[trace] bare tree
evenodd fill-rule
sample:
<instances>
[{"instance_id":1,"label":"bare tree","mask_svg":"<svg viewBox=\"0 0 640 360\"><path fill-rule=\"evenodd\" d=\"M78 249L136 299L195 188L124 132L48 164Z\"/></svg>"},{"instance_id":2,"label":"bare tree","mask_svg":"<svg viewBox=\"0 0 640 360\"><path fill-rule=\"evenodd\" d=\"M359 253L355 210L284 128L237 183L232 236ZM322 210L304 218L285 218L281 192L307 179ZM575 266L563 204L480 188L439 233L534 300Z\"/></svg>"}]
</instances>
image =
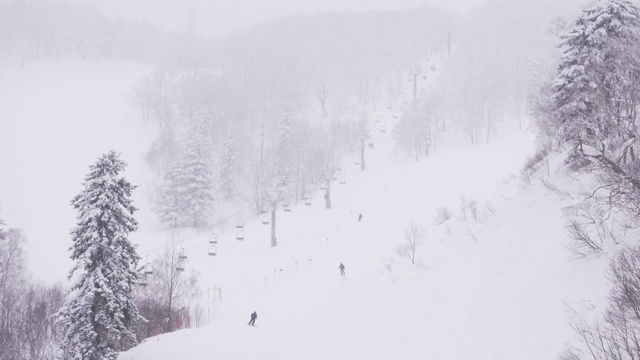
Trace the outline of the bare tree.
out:
<instances>
[{"instance_id":1,"label":"bare tree","mask_svg":"<svg viewBox=\"0 0 640 360\"><path fill-rule=\"evenodd\" d=\"M326 103L328 96L328 94L326 86L324 81L322 81L321 85L316 94L320 102L322 111L324 117L327 117L326 107Z\"/></svg>"},{"instance_id":2,"label":"bare tree","mask_svg":"<svg viewBox=\"0 0 640 360\"><path fill-rule=\"evenodd\" d=\"M405 230L405 234L404 236L405 242L397 246L397 251L400 256L405 256L409 258L412 264L415 264L416 252L417 248L423 244L425 239L425 231L421 225L415 223L411 223L409 228Z\"/></svg>"},{"instance_id":3,"label":"bare tree","mask_svg":"<svg viewBox=\"0 0 640 360\"><path fill-rule=\"evenodd\" d=\"M24 255L23 248L25 240L24 234L21 230L15 229L10 229L5 232L5 236L0 242L0 359L20 359L20 342L18 331L21 321L18 310L22 299L22 295L26 287L24 267Z\"/></svg>"},{"instance_id":4,"label":"bare tree","mask_svg":"<svg viewBox=\"0 0 640 360\"><path fill-rule=\"evenodd\" d=\"M622 249L612 262L609 273L609 277L613 284L609 297L609 306L600 321L590 322L583 320L578 320L572 324L574 329L580 336L581 346L568 348L560 359L574 360L584 358L579 354L584 354L587 358L595 360L635 360L640 359L640 276L640 247Z\"/></svg>"},{"instance_id":5,"label":"bare tree","mask_svg":"<svg viewBox=\"0 0 640 360\"><path fill-rule=\"evenodd\" d=\"M187 255L185 250L181 248L181 243L174 230L171 240L166 243L164 251L159 258L153 262L153 274L148 280L148 296L161 299L159 303L160 307L166 312L163 315L166 322L163 326L163 332L170 332L176 329L179 324L184 324L184 319L181 318L180 309L184 308L189 309L191 301L199 293L198 274L192 270L187 273L185 267L187 260Z\"/></svg>"}]
</instances>

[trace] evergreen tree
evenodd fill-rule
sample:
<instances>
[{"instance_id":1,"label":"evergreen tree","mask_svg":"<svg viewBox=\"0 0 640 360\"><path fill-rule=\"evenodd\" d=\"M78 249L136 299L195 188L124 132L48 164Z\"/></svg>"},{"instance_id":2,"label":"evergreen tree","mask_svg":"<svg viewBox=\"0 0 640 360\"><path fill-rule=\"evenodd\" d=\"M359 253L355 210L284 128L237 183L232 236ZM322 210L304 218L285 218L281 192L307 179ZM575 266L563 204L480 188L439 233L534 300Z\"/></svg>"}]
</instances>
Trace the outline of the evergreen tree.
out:
<instances>
[{"instance_id":1,"label":"evergreen tree","mask_svg":"<svg viewBox=\"0 0 640 360\"><path fill-rule=\"evenodd\" d=\"M614 160L627 151L630 145L627 140L637 137L638 129L636 113L638 102L638 80L640 80L639 39L638 33L640 26L638 8L627 0L602 0L592 7L583 11L576 21L574 27L562 37L565 50L559 65L559 71L552 88L551 127L557 129L560 142L567 142L581 151L583 144L591 146Z\"/></svg>"},{"instance_id":2,"label":"evergreen tree","mask_svg":"<svg viewBox=\"0 0 640 360\"><path fill-rule=\"evenodd\" d=\"M72 200L71 204L78 212L77 225L72 231L71 259L76 262L69 275L74 282L68 295L71 299L59 312L59 320L65 329L65 337L62 344L65 354L64 359L90 360L116 359L120 350L137 342L133 326L141 319L134 301L133 291L139 277L136 267L140 258L137 253L134 245L128 239L129 233L137 230L138 225L132 214L137 210L132 204L131 195L134 188L120 173L125 169L126 163L121 160L118 153L112 151L99 158L96 164L91 166L89 174L85 177L84 190Z\"/></svg>"},{"instance_id":3,"label":"evergreen tree","mask_svg":"<svg viewBox=\"0 0 640 360\"><path fill-rule=\"evenodd\" d=\"M183 143L183 150L171 168L164 177L160 192L160 197L155 210L161 222L168 223L174 227L187 224L197 227L207 225L213 213L214 197L214 178L212 168L211 147L208 137L208 125L205 117L200 117L200 122L196 122L189 135Z\"/></svg>"},{"instance_id":4,"label":"evergreen tree","mask_svg":"<svg viewBox=\"0 0 640 360\"><path fill-rule=\"evenodd\" d=\"M277 135L277 151L280 170L287 170L288 166L289 166L293 156L294 119L293 118L293 107L289 104L285 104L282 116L278 124Z\"/></svg>"},{"instance_id":5,"label":"evergreen tree","mask_svg":"<svg viewBox=\"0 0 640 360\"><path fill-rule=\"evenodd\" d=\"M188 138L185 143L184 151L179 160L180 171L178 173L179 193L184 202L181 208L194 227L207 225L213 213L214 197L214 178L212 168L211 146L206 134L208 134L208 124L202 121L194 130Z\"/></svg>"},{"instance_id":6,"label":"evergreen tree","mask_svg":"<svg viewBox=\"0 0 640 360\"><path fill-rule=\"evenodd\" d=\"M180 185L180 180L184 177L180 175L181 168L178 162L175 162L164 176L160 191L160 198L156 205L155 210L159 218L160 222L170 224L172 228L176 228L184 214L184 202L180 196L184 191Z\"/></svg>"},{"instance_id":7,"label":"evergreen tree","mask_svg":"<svg viewBox=\"0 0 640 360\"><path fill-rule=\"evenodd\" d=\"M0 240L4 238L4 229L1 227L7 224L3 221L5 220L0 219Z\"/></svg>"},{"instance_id":8,"label":"evergreen tree","mask_svg":"<svg viewBox=\"0 0 640 360\"><path fill-rule=\"evenodd\" d=\"M237 149L235 136L233 128L230 128L225 137L222 156L220 162L220 177L221 185L220 190L224 193L225 198L229 199L233 196L236 187L235 182L235 174L237 163L236 157Z\"/></svg>"}]
</instances>

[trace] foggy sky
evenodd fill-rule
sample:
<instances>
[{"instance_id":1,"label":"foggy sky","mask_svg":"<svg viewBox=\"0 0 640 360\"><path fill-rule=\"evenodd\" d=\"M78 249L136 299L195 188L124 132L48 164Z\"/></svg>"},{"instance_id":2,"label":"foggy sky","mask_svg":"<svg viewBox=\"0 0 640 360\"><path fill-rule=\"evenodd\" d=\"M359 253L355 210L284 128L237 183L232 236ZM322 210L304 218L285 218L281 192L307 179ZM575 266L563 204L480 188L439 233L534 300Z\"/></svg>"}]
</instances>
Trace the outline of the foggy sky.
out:
<instances>
[{"instance_id":1,"label":"foggy sky","mask_svg":"<svg viewBox=\"0 0 640 360\"><path fill-rule=\"evenodd\" d=\"M110 17L120 17L130 20L139 19L156 24L168 29L177 30L184 24L184 20L191 9L195 12L197 28L201 35L218 37L226 35L235 30L244 29L267 20L302 13L307 13L333 11L354 11L404 9L418 6L425 3L438 5L461 14L487 0L108 0L87 0L99 10Z\"/></svg>"}]
</instances>

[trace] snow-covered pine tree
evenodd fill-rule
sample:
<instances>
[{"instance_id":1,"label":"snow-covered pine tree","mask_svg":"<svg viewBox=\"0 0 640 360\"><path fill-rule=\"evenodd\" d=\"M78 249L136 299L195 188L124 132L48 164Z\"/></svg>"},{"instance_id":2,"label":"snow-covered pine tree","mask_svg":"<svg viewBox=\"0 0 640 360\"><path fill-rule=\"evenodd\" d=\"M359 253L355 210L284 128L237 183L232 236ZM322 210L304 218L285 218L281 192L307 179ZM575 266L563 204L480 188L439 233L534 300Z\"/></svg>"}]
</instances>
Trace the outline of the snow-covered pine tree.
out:
<instances>
[{"instance_id":1,"label":"snow-covered pine tree","mask_svg":"<svg viewBox=\"0 0 640 360\"><path fill-rule=\"evenodd\" d=\"M222 155L220 161L220 189L226 199L232 198L236 188L235 179L237 164L237 147L235 135L233 127L230 127L225 136Z\"/></svg>"},{"instance_id":2,"label":"snow-covered pine tree","mask_svg":"<svg viewBox=\"0 0 640 360\"><path fill-rule=\"evenodd\" d=\"M293 153L294 120L293 117L293 107L288 103L284 105L282 117L278 123L277 134L277 151L279 170L282 171L287 169L292 159Z\"/></svg>"},{"instance_id":3,"label":"snow-covered pine tree","mask_svg":"<svg viewBox=\"0 0 640 360\"><path fill-rule=\"evenodd\" d=\"M210 133L208 125L209 118L205 111L199 111L191 126L189 134L184 141L182 151L163 179L161 186L159 199L155 205L155 210L161 222L166 223L173 227L188 225L197 227L206 225L213 213L215 185L215 181L212 169L212 162L211 147L208 137Z\"/></svg>"},{"instance_id":4,"label":"snow-covered pine tree","mask_svg":"<svg viewBox=\"0 0 640 360\"><path fill-rule=\"evenodd\" d=\"M593 6L585 10L577 19L573 28L566 34L562 36L562 44L565 48L552 89L552 100L550 120L557 131L558 140L575 147L584 144L603 152L609 159L618 159L632 144L627 141L638 135L637 112L640 74L639 9L628 0L601 0Z\"/></svg>"},{"instance_id":5,"label":"snow-covered pine tree","mask_svg":"<svg viewBox=\"0 0 640 360\"><path fill-rule=\"evenodd\" d=\"M212 161L211 146L207 135L209 134L207 121L204 117L195 127L185 142L184 151L179 160L179 166L181 167L179 184L180 188L181 198L184 200L183 207L186 217L194 227L206 226L213 214L215 183L212 167Z\"/></svg>"},{"instance_id":6,"label":"snow-covered pine tree","mask_svg":"<svg viewBox=\"0 0 640 360\"><path fill-rule=\"evenodd\" d=\"M4 238L4 228L3 230L2 226L6 225L6 224L3 219L0 219L0 240Z\"/></svg>"},{"instance_id":7,"label":"snow-covered pine tree","mask_svg":"<svg viewBox=\"0 0 640 360\"><path fill-rule=\"evenodd\" d=\"M134 299L133 292L139 277L136 267L140 258L135 247L128 238L129 233L137 230L137 222L132 216L137 209L132 205L131 197L134 187L120 174L127 166L118 153L112 151L99 158L85 178L84 190L72 200L71 204L78 212L77 225L72 231L71 258L75 263L69 275L74 282L68 295L71 299L59 312L58 321L64 326L65 336L62 344L65 359L82 360L93 360L116 359L120 350L137 343L134 327L137 321L141 320Z\"/></svg>"},{"instance_id":8,"label":"snow-covered pine tree","mask_svg":"<svg viewBox=\"0 0 640 360\"><path fill-rule=\"evenodd\" d=\"M180 173L182 169L180 166L179 162L175 162L171 167L164 177L161 185L159 198L154 209L159 217L160 222L169 224L172 228L176 228L179 224L182 217L184 217L184 202L180 195L184 190L180 185L180 181L183 177Z\"/></svg>"}]
</instances>

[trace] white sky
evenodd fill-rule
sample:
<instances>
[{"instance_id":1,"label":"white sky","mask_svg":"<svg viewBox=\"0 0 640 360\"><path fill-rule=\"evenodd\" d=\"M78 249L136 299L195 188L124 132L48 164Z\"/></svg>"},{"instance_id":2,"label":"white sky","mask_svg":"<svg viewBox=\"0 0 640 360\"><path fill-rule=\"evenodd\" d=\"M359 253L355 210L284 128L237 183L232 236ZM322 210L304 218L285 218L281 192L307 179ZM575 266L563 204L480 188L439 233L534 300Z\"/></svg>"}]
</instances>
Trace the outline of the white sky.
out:
<instances>
[{"instance_id":1,"label":"white sky","mask_svg":"<svg viewBox=\"0 0 640 360\"><path fill-rule=\"evenodd\" d=\"M197 25L202 34L218 36L224 35L234 30L242 29L270 19L301 13L307 13L333 11L355 11L401 9L415 7L425 3L435 4L462 14L486 0L108 0L87 0L101 11L110 16L123 17L130 20L138 18L161 25L168 28L175 29L181 26L187 13L192 9L196 12Z\"/></svg>"}]
</instances>

